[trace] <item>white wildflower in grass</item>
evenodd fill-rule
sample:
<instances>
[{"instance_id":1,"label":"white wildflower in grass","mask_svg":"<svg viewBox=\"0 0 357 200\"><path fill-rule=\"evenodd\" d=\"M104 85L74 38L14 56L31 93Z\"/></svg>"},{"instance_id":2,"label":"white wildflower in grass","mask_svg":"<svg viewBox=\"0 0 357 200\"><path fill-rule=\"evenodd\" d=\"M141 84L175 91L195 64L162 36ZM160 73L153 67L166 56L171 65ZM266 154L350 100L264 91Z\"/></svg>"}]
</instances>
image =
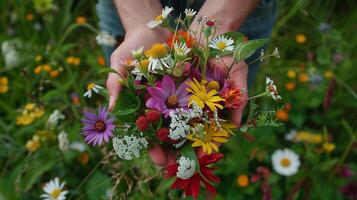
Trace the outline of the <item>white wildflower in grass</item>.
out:
<instances>
[{"instance_id":1,"label":"white wildflower in grass","mask_svg":"<svg viewBox=\"0 0 357 200\"><path fill-rule=\"evenodd\" d=\"M291 176L297 173L300 166L300 164L299 155L289 149L283 149L281 150L277 150L273 153L272 158L272 163L273 167L276 172L277 173L284 176Z\"/></svg>"},{"instance_id":2,"label":"white wildflower in grass","mask_svg":"<svg viewBox=\"0 0 357 200\"><path fill-rule=\"evenodd\" d=\"M8 68L12 68L20 64L20 60L21 60L19 53L15 50L13 50L9 52L4 56L5 64L5 66Z\"/></svg>"},{"instance_id":3,"label":"white wildflower in grass","mask_svg":"<svg viewBox=\"0 0 357 200\"><path fill-rule=\"evenodd\" d=\"M61 183L60 182L58 177L56 177L56 178L45 184L45 186L43 187L43 191L46 193L41 195L41 198L45 200L64 200L66 199L66 195L68 192L69 191L65 190L64 189L65 182Z\"/></svg>"},{"instance_id":4,"label":"white wildflower in grass","mask_svg":"<svg viewBox=\"0 0 357 200\"><path fill-rule=\"evenodd\" d=\"M209 47L216 49L220 51L233 51L234 47L234 40L232 38L226 37L222 35L215 38L210 42Z\"/></svg>"},{"instance_id":5,"label":"white wildflower in grass","mask_svg":"<svg viewBox=\"0 0 357 200\"><path fill-rule=\"evenodd\" d=\"M85 144L81 142L72 142L69 146L70 149L75 150L79 152L84 152L86 148Z\"/></svg>"},{"instance_id":6,"label":"white wildflower in grass","mask_svg":"<svg viewBox=\"0 0 357 200\"><path fill-rule=\"evenodd\" d=\"M171 7L164 6L166 7L162 9L162 13L160 15L156 16L154 20L149 21L147 24L148 27L152 29L162 24L167 17L173 10L173 8Z\"/></svg>"},{"instance_id":7,"label":"white wildflower in grass","mask_svg":"<svg viewBox=\"0 0 357 200\"><path fill-rule=\"evenodd\" d=\"M145 138L141 137L131 136L126 135L122 138L113 137L113 147L117 155L121 158L127 160L132 160L132 159L140 157L140 152L142 149L146 149L148 145L148 143Z\"/></svg>"},{"instance_id":8,"label":"white wildflower in grass","mask_svg":"<svg viewBox=\"0 0 357 200\"><path fill-rule=\"evenodd\" d=\"M188 179L192 177L194 175L196 167L196 161L189 158L182 156L177 160L178 166L179 164L176 175L179 178L184 179Z\"/></svg>"},{"instance_id":9,"label":"white wildflower in grass","mask_svg":"<svg viewBox=\"0 0 357 200\"><path fill-rule=\"evenodd\" d=\"M47 125L53 127L57 126L57 125L60 119L61 120L65 119L65 117L60 111L56 109L49 117L47 121Z\"/></svg>"},{"instance_id":10,"label":"white wildflower in grass","mask_svg":"<svg viewBox=\"0 0 357 200\"><path fill-rule=\"evenodd\" d=\"M87 86L87 90L84 94L84 98L85 97L91 98L93 92L95 93L99 93L99 90L102 89L103 89L103 87L95 84L93 83L89 83Z\"/></svg>"},{"instance_id":11,"label":"white wildflower in grass","mask_svg":"<svg viewBox=\"0 0 357 200\"><path fill-rule=\"evenodd\" d=\"M15 47L16 46L14 42L14 41L7 40L9 41L5 41L1 43L1 49L3 56L4 56L10 52L16 50Z\"/></svg>"},{"instance_id":12,"label":"white wildflower in grass","mask_svg":"<svg viewBox=\"0 0 357 200\"><path fill-rule=\"evenodd\" d=\"M187 56L187 55L190 51L191 49L187 47L186 43L184 42L180 42L182 43L175 42L174 46L174 50L175 54L176 55L180 57L184 57Z\"/></svg>"},{"instance_id":13,"label":"white wildflower in grass","mask_svg":"<svg viewBox=\"0 0 357 200\"><path fill-rule=\"evenodd\" d=\"M291 141L295 141L296 139L297 131L294 129L290 130L285 136L285 140Z\"/></svg>"},{"instance_id":14,"label":"white wildflower in grass","mask_svg":"<svg viewBox=\"0 0 357 200\"><path fill-rule=\"evenodd\" d=\"M259 58L262 63L264 61L264 57L265 53L263 48L260 53L260 57Z\"/></svg>"},{"instance_id":15,"label":"white wildflower in grass","mask_svg":"<svg viewBox=\"0 0 357 200\"><path fill-rule=\"evenodd\" d=\"M273 80L268 77L266 77L266 90L269 94L274 100L278 100L281 99L281 96L278 94L276 85L275 85Z\"/></svg>"},{"instance_id":16,"label":"white wildflower in grass","mask_svg":"<svg viewBox=\"0 0 357 200\"><path fill-rule=\"evenodd\" d=\"M191 18L196 15L197 12L194 10L190 8L186 8L184 12L187 18Z\"/></svg>"},{"instance_id":17,"label":"white wildflower in grass","mask_svg":"<svg viewBox=\"0 0 357 200\"><path fill-rule=\"evenodd\" d=\"M143 52L144 48L143 46L137 49L134 49L130 51L134 59L138 60L143 56Z\"/></svg>"},{"instance_id":18,"label":"white wildflower in grass","mask_svg":"<svg viewBox=\"0 0 357 200\"><path fill-rule=\"evenodd\" d=\"M58 136L58 144L59 148L62 152L66 152L68 150L69 144L68 135L65 131L61 131Z\"/></svg>"},{"instance_id":19,"label":"white wildflower in grass","mask_svg":"<svg viewBox=\"0 0 357 200\"><path fill-rule=\"evenodd\" d=\"M117 41L114 36L110 35L108 32L104 31L100 32L96 37L96 40L99 45L101 45L105 46L114 47L116 45Z\"/></svg>"},{"instance_id":20,"label":"white wildflower in grass","mask_svg":"<svg viewBox=\"0 0 357 200\"><path fill-rule=\"evenodd\" d=\"M280 59L280 56L278 47L275 47L275 48L272 55L276 58L279 59Z\"/></svg>"}]
</instances>

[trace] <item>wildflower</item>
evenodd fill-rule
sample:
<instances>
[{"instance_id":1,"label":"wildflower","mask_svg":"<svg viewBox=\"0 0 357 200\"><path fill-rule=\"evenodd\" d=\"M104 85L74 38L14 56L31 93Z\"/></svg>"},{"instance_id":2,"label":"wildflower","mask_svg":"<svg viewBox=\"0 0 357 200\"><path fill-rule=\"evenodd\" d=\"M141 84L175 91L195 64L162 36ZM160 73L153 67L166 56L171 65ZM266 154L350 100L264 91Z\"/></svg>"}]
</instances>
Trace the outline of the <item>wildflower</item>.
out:
<instances>
[{"instance_id":1,"label":"wildflower","mask_svg":"<svg viewBox=\"0 0 357 200\"><path fill-rule=\"evenodd\" d=\"M249 184L249 179L247 175L243 174L241 176L240 174L237 178L237 185L241 187L247 187Z\"/></svg>"},{"instance_id":2,"label":"wildflower","mask_svg":"<svg viewBox=\"0 0 357 200\"><path fill-rule=\"evenodd\" d=\"M83 96L86 97L91 98L92 94L92 92L99 93L99 90L103 89L103 87L95 84L93 83L89 83L87 86L87 90L84 94Z\"/></svg>"},{"instance_id":3,"label":"wildflower","mask_svg":"<svg viewBox=\"0 0 357 200\"><path fill-rule=\"evenodd\" d=\"M297 133L298 132L294 129L290 130L285 136L285 139L289 141L291 141L295 140Z\"/></svg>"},{"instance_id":4,"label":"wildflower","mask_svg":"<svg viewBox=\"0 0 357 200\"><path fill-rule=\"evenodd\" d=\"M278 47L275 47L275 48L272 54L275 58L280 59L280 56Z\"/></svg>"},{"instance_id":5,"label":"wildflower","mask_svg":"<svg viewBox=\"0 0 357 200\"><path fill-rule=\"evenodd\" d=\"M158 43L153 45L152 45L150 49L145 52L145 54L148 58L149 56L149 64L148 68L150 72L154 72L158 69L159 70L163 70L163 67L170 68L170 66L168 62L169 57L167 47L163 44Z\"/></svg>"},{"instance_id":6,"label":"wildflower","mask_svg":"<svg viewBox=\"0 0 357 200\"><path fill-rule=\"evenodd\" d=\"M221 92L221 96L225 101L225 107L233 109L238 108L243 104L243 92L241 89L234 87L225 87Z\"/></svg>"},{"instance_id":7,"label":"wildflower","mask_svg":"<svg viewBox=\"0 0 357 200\"><path fill-rule=\"evenodd\" d=\"M172 142L173 140L169 138L169 133L170 133L169 129L165 128L160 128L158 131L157 129L156 136L160 141L165 142Z\"/></svg>"},{"instance_id":8,"label":"wildflower","mask_svg":"<svg viewBox=\"0 0 357 200\"><path fill-rule=\"evenodd\" d=\"M45 113L43 108L36 105L37 104L32 103L27 103L22 111L22 114L16 118L16 124L19 125L26 125L31 124L34 120L43 116L44 114Z\"/></svg>"},{"instance_id":9,"label":"wildflower","mask_svg":"<svg viewBox=\"0 0 357 200\"><path fill-rule=\"evenodd\" d=\"M20 64L21 60L19 53L15 50L14 50L10 51L11 52L6 53L4 57L5 65L7 68L11 68L15 67Z\"/></svg>"},{"instance_id":10,"label":"wildflower","mask_svg":"<svg viewBox=\"0 0 357 200\"><path fill-rule=\"evenodd\" d=\"M146 117L145 116L141 116L136 120L135 124L136 123L137 128L141 131L146 131L148 129L149 125L149 123Z\"/></svg>"},{"instance_id":11,"label":"wildflower","mask_svg":"<svg viewBox=\"0 0 357 200\"><path fill-rule=\"evenodd\" d=\"M139 59L143 56L143 52L144 48L143 46L137 49L132 50L130 51L134 59L140 60Z\"/></svg>"},{"instance_id":12,"label":"wildflower","mask_svg":"<svg viewBox=\"0 0 357 200\"><path fill-rule=\"evenodd\" d=\"M324 77L327 79L331 79L334 75L335 74L331 71L333 70L326 70L324 73Z\"/></svg>"},{"instance_id":13,"label":"wildflower","mask_svg":"<svg viewBox=\"0 0 357 200\"><path fill-rule=\"evenodd\" d=\"M221 104L217 103L225 100L219 96L216 90L212 90L208 92L204 84L198 82L194 77L193 81L189 81L188 80L187 85L191 86L186 90L191 93L193 94L189 97L189 106L195 103L202 109L206 106L208 106L212 112L218 108L223 110L223 107Z\"/></svg>"},{"instance_id":14,"label":"wildflower","mask_svg":"<svg viewBox=\"0 0 357 200\"><path fill-rule=\"evenodd\" d=\"M174 49L175 55L179 57L183 57L187 56L187 55L190 51L191 49L187 47L185 43L180 43L176 42L174 45Z\"/></svg>"},{"instance_id":15,"label":"wildflower","mask_svg":"<svg viewBox=\"0 0 357 200\"><path fill-rule=\"evenodd\" d=\"M318 30L324 33L329 31L331 29L331 25L325 22L323 22L319 25L318 29L320 29Z\"/></svg>"},{"instance_id":16,"label":"wildflower","mask_svg":"<svg viewBox=\"0 0 357 200\"><path fill-rule=\"evenodd\" d=\"M53 127L57 126L59 120L61 120L65 119L65 117L60 111L56 109L49 117L47 123L48 125Z\"/></svg>"},{"instance_id":17,"label":"wildflower","mask_svg":"<svg viewBox=\"0 0 357 200\"><path fill-rule=\"evenodd\" d=\"M285 122L288 121L289 117L289 115L287 111L283 110L280 110L276 111L276 118L281 121Z\"/></svg>"},{"instance_id":18,"label":"wildflower","mask_svg":"<svg viewBox=\"0 0 357 200\"><path fill-rule=\"evenodd\" d=\"M234 47L234 40L232 38L221 35L215 38L210 42L209 47L216 49L220 51L233 51Z\"/></svg>"},{"instance_id":19,"label":"wildflower","mask_svg":"<svg viewBox=\"0 0 357 200\"><path fill-rule=\"evenodd\" d=\"M299 34L295 36L295 41L299 44L304 44L306 41L306 36L303 34Z\"/></svg>"},{"instance_id":20,"label":"wildflower","mask_svg":"<svg viewBox=\"0 0 357 200\"><path fill-rule=\"evenodd\" d=\"M188 98L188 93L186 90L186 84L185 82L180 85L176 88L175 82L173 80L170 76L164 76L162 80L162 82L161 87L149 87L147 90L150 94L152 97L147 100L146 103L146 107L157 110L164 114L166 118L167 117L171 111L177 108L181 107L185 107L187 106Z\"/></svg>"},{"instance_id":21,"label":"wildflower","mask_svg":"<svg viewBox=\"0 0 357 200\"><path fill-rule=\"evenodd\" d=\"M98 56L97 60L99 65L102 66L106 65L105 64L105 58L102 56Z\"/></svg>"},{"instance_id":22,"label":"wildflower","mask_svg":"<svg viewBox=\"0 0 357 200\"><path fill-rule=\"evenodd\" d=\"M101 31L96 37L96 40L98 44L103 46L114 47L116 45L117 41L114 36L110 35L109 33L105 31Z\"/></svg>"},{"instance_id":23,"label":"wildflower","mask_svg":"<svg viewBox=\"0 0 357 200\"><path fill-rule=\"evenodd\" d=\"M173 8L171 7L164 6L166 7L162 9L162 13L160 15L156 16L154 20L149 21L147 24L148 27L152 29L162 24L167 17L173 10Z\"/></svg>"},{"instance_id":24,"label":"wildflower","mask_svg":"<svg viewBox=\"0 0 357 200\"><path fill-rule=\"evenodd\" d=\"M75 20L78 25L82 25L87 23L87 19L83 16L80 16L75 19L77 20Z\"/></svg>"},{"instance_id":25,"label":"wildflower","mask_svg":"<svg viewBox=\"0 0 357 200\"><path fill-rule=\"evenodd\" d=\"M33 0L33 4L35 9L38 13L44 13L50 10L54 7L53 2L53 0Z\"/></svg>"},{"instance_id":26,"label":"wildflower","mask_svg":"<svg viewBox=\"0 0 357 200\"><path fill-rule=\"evenodd\" d=\"M8 86L8 78L5 76L1 77L0 75L0 93L5 93L7 92L9 87Z\"/></svg>"},{"instance_id":27,"label":"wildflower","mask_svg":"<svg viewBox=\"0 0 357 200\"><path fill-rule=\"evenodd\" d=\"M61 183L60 182L58 177L54 178L56 179L49 181L51 182L46 183L43 189L45 193L41 195L41 198L45 200L65 200L66 198L66 194L69 192L66 190L64 190L65 182Z\"/></svg>"},{"instance_id":28,"label":"wildflower","mask_svg":"<svg viewBox=\"0 0 357 200\"><path fill-rule=\"evenodd\" d=\"M140 137L134 136L126 135L122 138L113 137L113 147L117 155L121 158L127 160L131 160L140 156L140 152L142 149L146 149L148 145L148 143L144 137Z\"/></svg>"},{"instance_id":29,"label":"wildflower","mask_svg":"<svg viewBox=\"0 0 357 200\"><path fill-rule=\"evenodd\" d=\"M169 115L171 119L170 122L170 132L169 137L173 140L178 140L183 139L183 141L184 141L190 130L190 125L189 127L188 122L196 116L195 112L192 112L194 111L190 109L186 110L181 108L182 109L177 109L170 112Z\"/></svg>"},{"instance_id":30,"label":"wildflower","mask_svg":"<svg viewBox=\"0 0 357 200\"><path fill-rule=\"evenodd\" d=\"M35 58L35 62L39 62L42 61L43 57L40 55L36 55Z\"/></svg>"},{"instance_id":31,"label":"wildflower","mask_svg":"<svg viewBox=\"0 0 357 200\"><path fill-rule=\"evenodd\" d=\"M220 86L218 82L214 80L210 81L207 85L207 89L210 90L214 90L218 91L220 88Z\"/></svg>"},{"instance_id":32,"label":"wildflower","mask_svg":"<svg viewBox=\"0 0 357 200\"><path fill-rule=\"evenodd\" d=\"M68 149L69 142L68 138L68 134L64 131L61 131L58 136L58 144L59 148L62 152L66 152Z\"/></svg>"},{"instance_id":33,"label":"wildflower","mask_svg":"<svg viewBox=\"0 0 357 200\"><path fill-rule=\"evenodd\" d=\"M350 197L350 199L357 199L357 182L355 181L353 181L349 183L341 188L340 187L340 192L344 195L348 197Z\"/></svg>"},{"instance_id":34,"label":"wildflower","mask_svg":"<svg viewBox=\"0 0 357 200\"><path fill-rule=\"evenodd\" d=\"M300 73L298 78L300 82L305 83L309 81L309 77L307 73Z\"/></svg>"},{"instance_id":35,"label":"wildflower","mask_svg":"<svg viewBox=\"0 0 357 200\"><path fill-rule=\"evenodd\" d=\"M197 12L192 9L188 8L186 8L184 12L187 18L191 18L195 15L196 15Z\"/></svg>"},{"instance_id":36,"label":"wildflower","mask_svg":"<svg viewBox=\"0 0 357 200\"><path fill-rule=\"evenodd\" d=\"M299 142L305 142L315 144L321 143L323 140L322 135L320 134L314 134L310 132L306 131L298 131L295 137L294 136L294 141Z\"/></svg>"},{"instance_id":37,"label":"wildflower","mask_svg":"<svg viewBox=\"0 0 357 200\"><path fill-rule=\"evenodd\" d=\"M187 47L190 48L192 47L195 41L193 37L191 37L189 33L185 31L181 30L178 30L176 33L171 35L166 41L169 47L174 47L172 46L176 43L179 43L183 41L184 41Z\"/></svg>"},{"instance_id":38,"label":"wildflower","mask_svg":"<svg viewBox=\"0 0 357 200\"><path fill-rule=\"evenodd\" d=\"M296 153L289 149L283 149L281 150L277 150L273 153L272 158L272 162L274 170L279 174L285 176L291 176L297 173L298 170L300 166L299 154L298 156Z\"/></svg>"},{"instance_id":39,"label":"wildflower","mask_svg":"<svg viewBox=\"0 0 357 200\"><path fill-rule=\"evenodd\" d=\"M293 82L287 82L285 85L286 90L291 91L292 91L296 88L296 84Z\"/></svg>"},{"instance_id":40,"label":"wildflower","mask_svg":"<svg viewBox=\"0 0 357 200\"><path fill-rule=\"evenodd\" d=\"M184 174L189 175L193 172L187 169L192 169L194 164L188 160L183 160L177 163L169 165L166 168L165 177L176 177L175 182L171 186L172 189L181 189L185 191L185 196L191 196L197 200L199 193L201 184L206 187L207 191L214 195L216 194L216 190L210 183L219 183L220 181L219 177L215 176L213 172L216 168L212 167L208 167L208 165L215 163L223 158L223 154L212 154L208 155L205 155L198 159L198 166L201 172L195 172L191 177L187 179L183 179L177 176L179 171L179 167L181 166L180 170L186 169ZM178 165L182 163L182 166ZM186 178L187 176L183 176ZM180 175L181 177L181 172Z\"/></svg>"},{"instance_id":41,"label":"wildflower","mask_svg":"<svg viewBox=\"0 0 357 200\"><path fill-rule=\"evenodd\" d=\"M54 70L49 73L52 78L54 78L58 77L60 73L59 70Z\"/></svg>"},{"instance_id":42,"label":"wildflower","mask_svg":"<svg viewBox=\"0 0 357 200\"><path fill-rule=\"evenodd\" d=\"M30 140L28 140L25 146L29 152L35 152L40 146L40 138L36 136L32 136L34 137Z\"/></svg>"},{"instance_id":43,"label":"wildflower","mask_svg":"<svg viewBox=\"0 0 357 200\"><path fill-rule=\"evenodd\" d=\"M69 146L70 149L75 150L80 152L84 152L86 148L86 146L81 142L72 142Z\"/></svg>"},{"instance_id":44,"label":"wildflower","mask_svg":"<svg viewBox=\"0 0 357 200\"><path fill-rule=\"evenodd\" d=\"M148 122L153 123L155 123L159 121L161 117L161 113L158 111L154 110L150 110L145 113L145 114Z\"/></svg>"},{"instance_id":45,"label":"wildflower","mask_svg":"<svg viewBox=\"0 0 357 200\"><path fill-rule=\"evenodd\" d=\"M266 77L266 90L269 94L274 100L278 100L281 99L281 96L278 94L276 85L275 85L273 80L268 77Z\"/></svg>"},{"instance_id":46,"label":"wildflower","mask_svg":"<svg viewBox=\"0 0 357 200\"><path fill-rule=\"evenodd\" d=\"M84 125L81 132L84 137L85 137L85 141L89 144L92 144L93 146L100 145L104 142L108 143L109 139L109 138L113 136L113 130L115 129L115 125L113 124L114 120L114 118L109 118L108 115L109 114L106 108L99 108L98 113L98 115L92 112L86 111L82 112L84 113L84 118L81 120Z\"/></svg>"},{"instance_id":47,"label":"wildflower","mask_svg":"<svg viewBox=\"0 0 357 200\"><path fill-rule=\"evenodd\" d=\"M26 20L29 21L33 21L34 17L35 16L31 13L28 13L25 17Z\"/></svg>"},{"instance_id":48,"label":"wildflower","mask_svg":"<svg viewBox=\"0 0 357 200\"><path fill-rule=\"evenodd\" d=\"M329 153L335 150L335 144L327 142L325 142L322 146L324 150L328 153Z\"/></svg>"},{"instance_id":49,"label":"wildflower","mask_svg":"<svg viewBox=\"0 0 357 200\"><path fill-rule=\"evenodd\" d=\"M84 152L80 154L77 159L82 165L86 165L89 161L89 157L90 158L88 153L86 152Z\"/></svg>"},{"instance_id":50,"label":"wildflower","mask_svg":"<svg viewBox=\"0 0 357 200\"><path fill-rule=\"evenodd\" d=\"M354 176L355 173L354 172L349 166L345 164L346 165L338 165L336 169L337 174L341 176L342 177L346 178Z\"/></svg>"},{"instance_id":51,"label":"wildflower","mask_svg":"<svg viewBox=\"0 0 357 200\"><path fill-rule=\"evenodd\" d=\"M228 140L229 135L227 131L226 130L217 128L215 125L211 124L210 125L206 124L205 123L204 127L194 130L194 132L188 135L187 134L187 139L193 141L192 146L193 147L197 147L201 146L203 151L204 152L208 154L212 154L212 149L217 152L218 152L218 148L217 143L226 143Z\"/></svg>"},{"instance_id":52,"label":"wildflower","mask_svg":"<svg viewBox=\"0 0 357 200\"><path fill-rule=\"evenodd\" d=\"M194 174L196 170L196 164L195 160L193 160L189 158L182 156L177 160L177 162L178 164L176 176L181 179L187 179L191 178Z\"/></svg>"},{"instance_id":53,"label":"wildflower","mask_svg":"<svg viewBox=\"0 0 357 200\"><path fill-rule=\"evenodd\" d=\"M71 96L71 100L73 104L77 106L80 105L80 99L77 93L72 93Z\"/></svg>"},{"instance_id":54,"label":"wildflower","mask_svg":"<svg viewBox=\"0 0 357 200\"><path fill-rule=\"evenodd\" d=\"M290 78L295 78L296 76L296 72L294 70L290 69L287 71L287 76Z\"/></svg>"},{"instance_id":55,"label":"wildflower","mask_svg":"<svg viewBox=\"0 0 357 200\"><path fill-rule=\"evenodd\" d=\"M206 20L206 25L210 27L213 27L215 24L215 20L209 19Z\"/></svg>"}]
</instances>

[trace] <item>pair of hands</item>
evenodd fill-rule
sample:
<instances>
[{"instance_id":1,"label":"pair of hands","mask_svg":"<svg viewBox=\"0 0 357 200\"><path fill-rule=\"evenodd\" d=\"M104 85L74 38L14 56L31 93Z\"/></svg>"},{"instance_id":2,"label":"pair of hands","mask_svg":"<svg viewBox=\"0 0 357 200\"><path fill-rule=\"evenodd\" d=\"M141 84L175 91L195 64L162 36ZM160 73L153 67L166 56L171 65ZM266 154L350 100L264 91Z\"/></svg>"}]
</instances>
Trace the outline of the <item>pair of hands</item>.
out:
<instances>
[{"instance_id":1,"label":"pair of hands","mask_svg":"<svg viewBox=\"0 0 357 200\"><path fill-rule=\"evenodd\" d=\"M143 25L144 26L139 26L129 32L126 33L124 40L118 48L111 54L110 61L111 67L118 72L121 76L125 77L126 73L127 73L121 64L120 60L131 56L130 50L136 49L142 46L146 48L150 47L153 43L161 43L165 42L169 35L169 32L160 28L150 29ZM241 63L235 64L230 72L229 79L228 81L234 86L240 88L247 88L248 65L243 61ZM160 166L165 166L168 164L172 164L176 162L176 153L164 150L159 144L149 150L149 155L154 163ZM110 73L107 80L107 88L109 92L109 111L113 110L116 101L121 88L119 81L121 78L118 74ZM245 102L241 107L232 111L232 120L236 125L240 125L242 114L245 106ZM217 67L226 72L229 71L220 59L217 61L214 57L208 61L209 67ZM230 64L233 60L233 56L227 56L222 58L225 64ZM202 149L197 151L199 157L203 155ZM247 98L247 93L246 91L244 98Z\"/></svg>"}]
</instances>

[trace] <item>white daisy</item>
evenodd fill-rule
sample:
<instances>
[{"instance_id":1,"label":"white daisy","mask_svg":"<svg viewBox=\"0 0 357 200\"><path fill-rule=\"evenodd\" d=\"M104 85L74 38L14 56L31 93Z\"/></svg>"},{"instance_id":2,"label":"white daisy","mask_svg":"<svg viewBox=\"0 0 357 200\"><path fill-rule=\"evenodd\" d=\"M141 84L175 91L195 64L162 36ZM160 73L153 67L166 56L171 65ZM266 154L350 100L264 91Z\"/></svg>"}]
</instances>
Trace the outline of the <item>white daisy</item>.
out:
<instances>
[{"instance_id":1,"label":"white daisy","mask_svg":"<svg viewBox=\"0 0 357 200\"><path fill-rule=\"evenodd\" d=\"M181 43L176 42L174 45L174 50L176 55L180 57L184 57L185 56L189 53L191 49L187 47L186 43L183 42Z\"/></svg>"},{"instance_id":2,"label":"white daisy","mask_svg":"<svg viewBox=\"0 0 357 200\"><path fill-rule=\"evenodd\" d=\"M142 78L144 75L144 74L141 68L137 66L130 72L134 75L135 75L135 80L142 80Z\"/></svg>"},{"instance_id":3,"label":"white daisy","mask_svg":"<svg viewBox=\"0 0 357 200\"><path fill-rule=\"evenodd\" d=\"M196 167L196 161L189 158L182 156L177 160L177 162L179 165L177 169L177 173L176 174L177 177L183 179L188 179L192 177L194 175Z\"/></svg>"},{"instance_id":4,"label":"white daisy","mask_svg":"<svg viewBox=\"0 0 357 200\"><path fill-rule=\"evenodd\" d=\"M55 179L50 181L51 182L46 183L43 189L45 193L41 195L41 198L45 200L64 200L66 199L66 195L68 192L67 190L63 190L65 183L66 182L61 183L60 184L59 179L57 176Z\"/></svg>"},{"instance_id":5,"label":"white daisy","mask_svg":"<svg viewBox=\"0 0 357 200\"><path fill-rule=\"evenodd\" d=\"M186 8L184 12L187 18L188 17L189 18L194 16L194 14L195 16L197 12L190 8Z\"/></svg>"},{"instance_id":6,"label":"white daisy","mask_svg":"<svg viewBox=\"0 0 357 200\"><path fill-rule=\"evenodd\" d=\"M275 85L273 80L268 77L266 77L266 91L269 92L270 96L275 100L277 100L282 99L280 95L278 94L276 85Z\"/></svg>"},{"instance_id":7,"label":"white daisy","mask_svg":"<svg viewBox=\"0 0 357 200\"><path fill-rule=\"evenodd\" d=\"M232 38L226 37L222 35L215 38L211 41L209 46L212 48L222 51L233 51L234 48L233 43L234 45L234 40Z\"/></svg>"},{"instance_id":8,"label":"white daisy","mask_svg":"<svg viewBox=\"0 0 357 200\"><path fill-rule=\"evenodd\" d=\"M68 135L65 131L61 131L58 136L58 144L59 148L62 152L66 152L68 149L69 144Z\"/></svg>"},{"instance_id":9,"label":"white daisy","mask_svg":"<svg viewBox=\"0 0 357 200\"><path fill-rule=\"evenodd\" d=\"M92 92L99 93L99 90L102 89L103 89L103 87L95 84L93 83L91 83L87 85L87 90L84 94L83 96L86 97L91 98L92 94Z\"/></svg>"},{"instance_id":10,"label":"white daisy","mask_svg":"<svg viewBox=\"0 0 357 200\"><path fill-rule=\"evenodd\" d=\"M142 57L143 53L144 46L143 48L143 46L137 49L132 50L130 51L134 59L138 59Z\"/></svg>"},{"instance_id":11,"label":"white daisy","mask_svg":"<svg viewBox=\"0 0 357 200\"><path fill-rule=\"evenodd\" d=\"M152 29L162 24L165 19L166 19L169 14L169 13L173 11L173 9L174 8L170 7L165 6L165 7L162 11L161 15L158 15L155 19L148 22L147 25L148 27Z\"/></svg>"},{"instance_id":12,"label":"white daisy","mask_svg":"<svg viewBox=\"0 0 357 200\"><path fill-rule=\"evenodd\" d=\"M149 64L148 68L149 72L155 73L158 70L163 70L165 68L169 69L170 68L173 66L173 60L171 56L169 54L167 57L161 58L149 57Z\"/></svg>"},{"instance_id":13,"label":"white daisy","mask_svg":"<svg viewBox=\"0 0 357 200\"><path fill-rule=\"evenodd\" d=\"M291 176L297 173L298 169L299 169L300 165L299 155L289 149L284 149L282 150L276 150L272 155L272 163L273 167L276 172L277 173L284 176Z\"/></svg>"},{"instance_id":14,"label":"white daisy","mask_svg":"<svg viewBox=\"0 0 357 200\"><path fill-rule=\"evenodd\" d=\"M61 120L65 119L65 117L60 111L56 109L49 117L47 121L47 125L50 126L54 127L55 126L58 124L59 120Z\"/></svg>"}]
</instances>

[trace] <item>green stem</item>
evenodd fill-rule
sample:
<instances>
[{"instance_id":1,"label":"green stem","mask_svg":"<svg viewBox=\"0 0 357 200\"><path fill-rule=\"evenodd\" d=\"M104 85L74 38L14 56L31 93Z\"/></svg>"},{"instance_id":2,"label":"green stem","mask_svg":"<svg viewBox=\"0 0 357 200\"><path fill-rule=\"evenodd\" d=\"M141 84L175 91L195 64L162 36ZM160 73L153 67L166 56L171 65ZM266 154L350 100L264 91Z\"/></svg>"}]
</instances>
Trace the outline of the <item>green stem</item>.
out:
<instances>
[{"instance_id":1,"label":"green stem","mask_svg":"<svg viewBox=\"0 0 357 200\"><path fill-rule=\"evenodd\" d=\"M250 100L258 98L264 96L268 94L268 92L264 92L264 93L259 94L248 98L248 100Z\"/></svg>"}]
</instances>

